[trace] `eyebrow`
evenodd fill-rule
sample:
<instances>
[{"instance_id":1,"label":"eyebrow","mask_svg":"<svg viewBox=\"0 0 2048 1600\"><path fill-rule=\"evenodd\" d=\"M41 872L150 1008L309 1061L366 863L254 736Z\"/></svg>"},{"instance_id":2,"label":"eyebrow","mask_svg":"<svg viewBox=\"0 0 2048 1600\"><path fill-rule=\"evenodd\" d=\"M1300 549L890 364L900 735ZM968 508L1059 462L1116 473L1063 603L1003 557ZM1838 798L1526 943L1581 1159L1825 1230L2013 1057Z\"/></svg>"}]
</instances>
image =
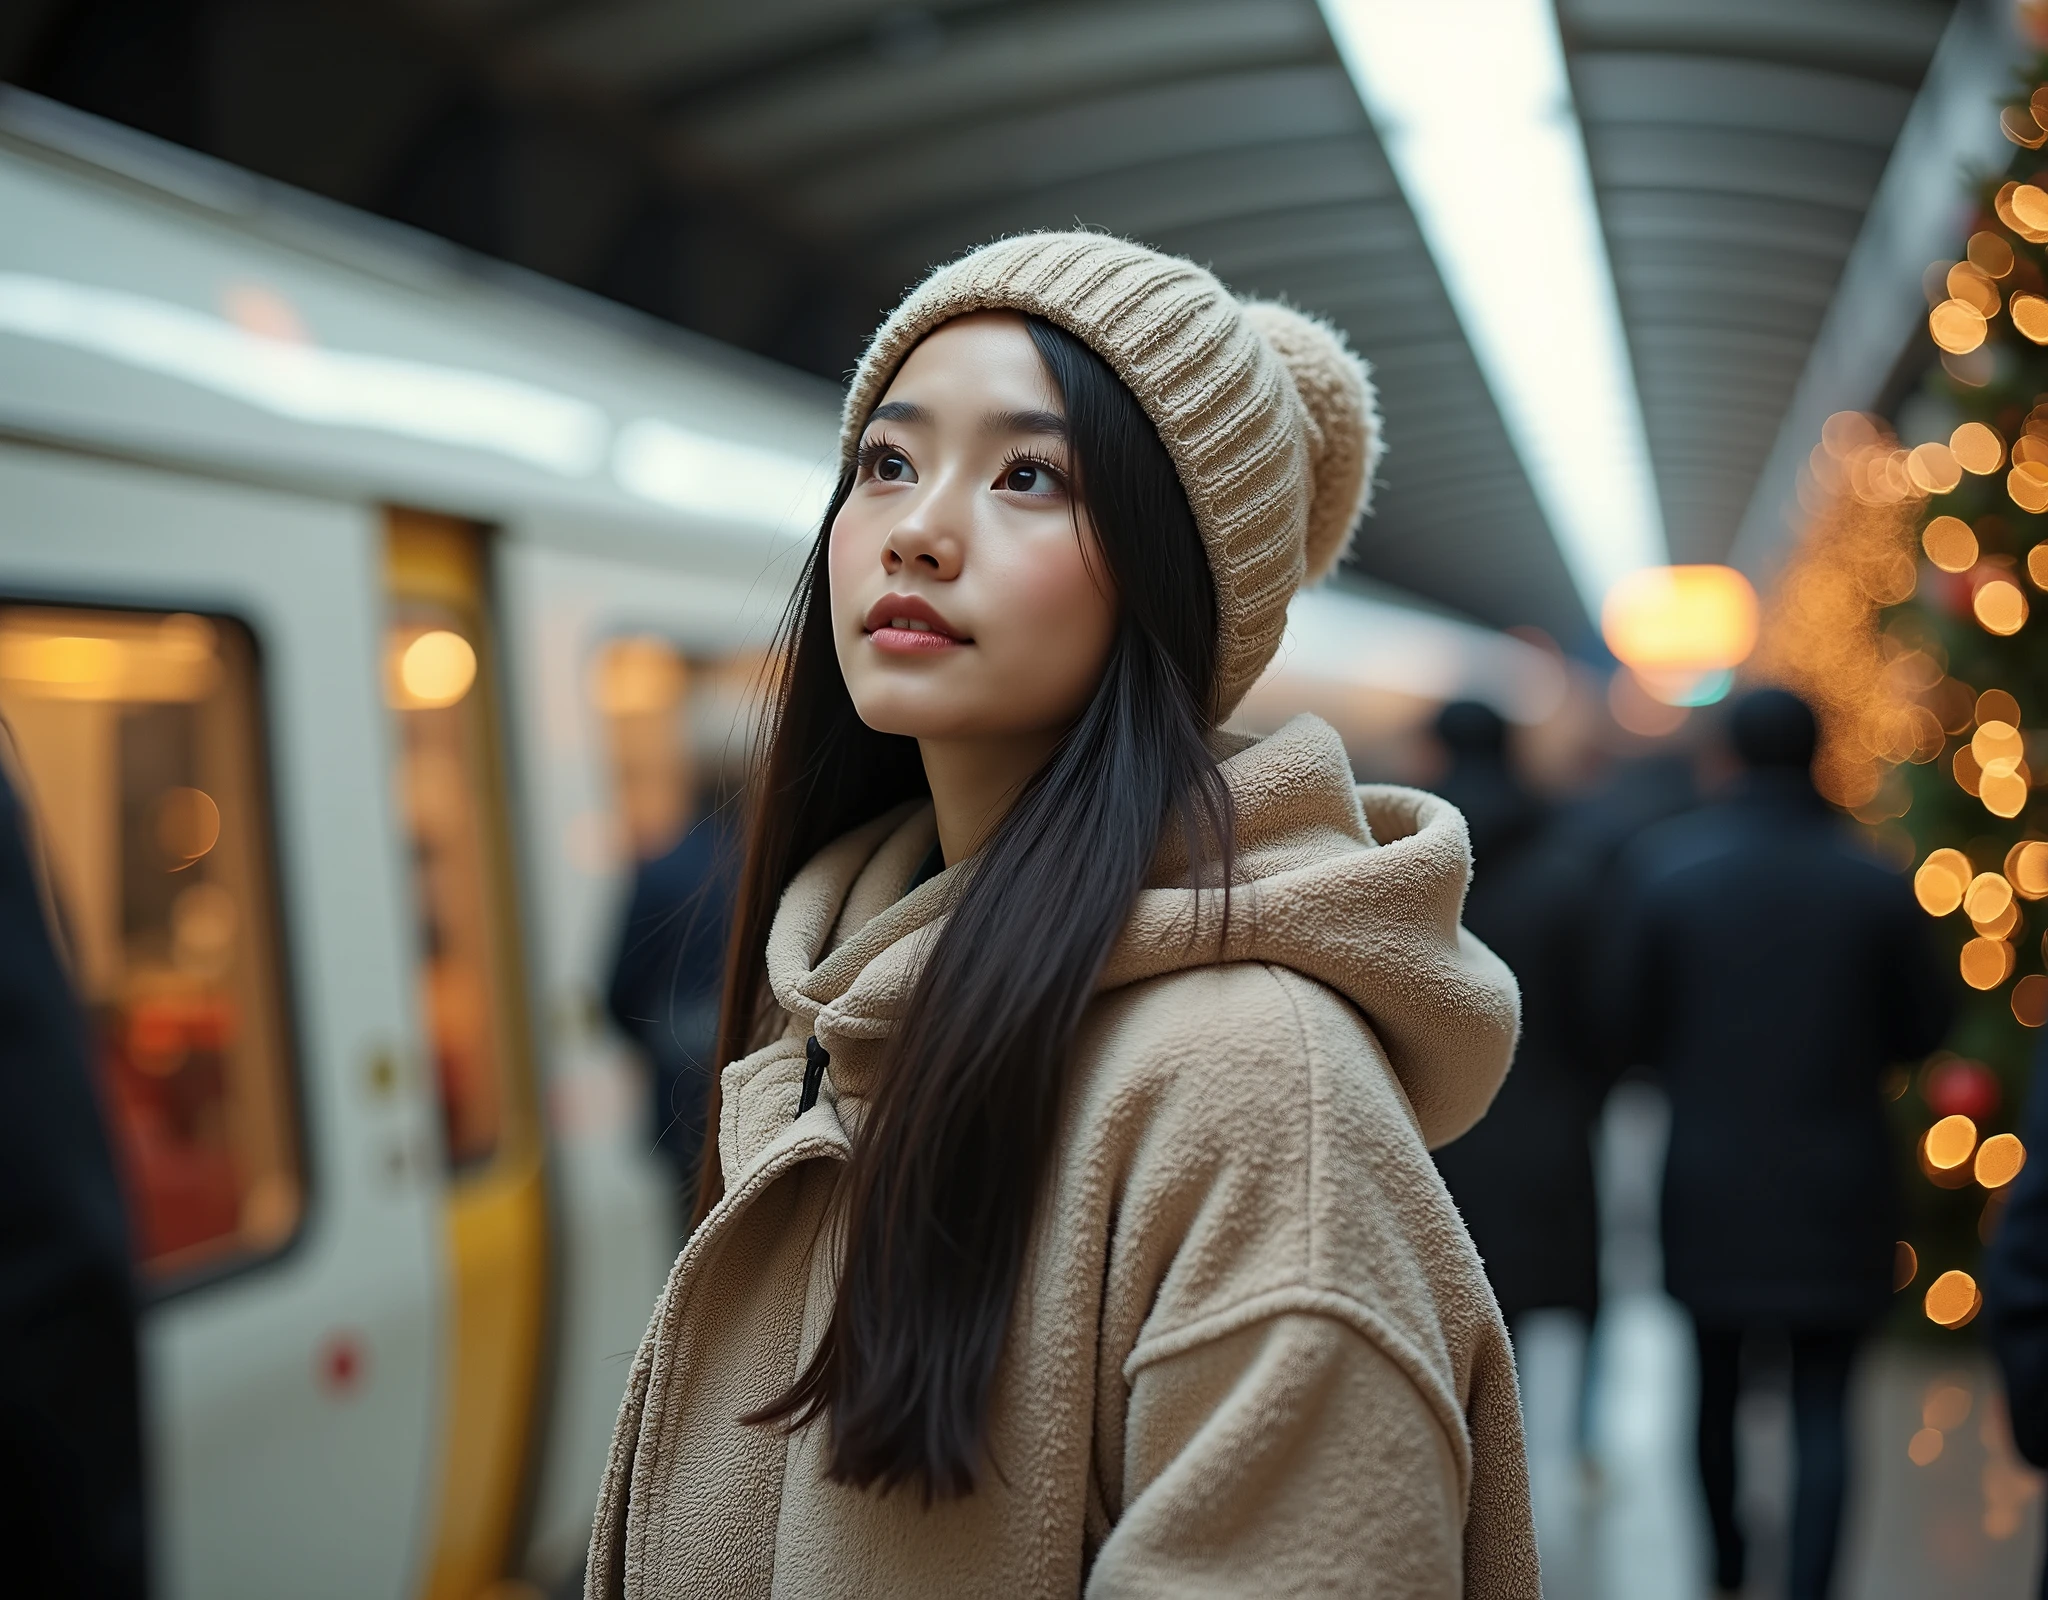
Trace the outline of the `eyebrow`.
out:
<instances>
[{"instance_id":1,"label":"eyebrow","mask_svg":"<svg viewBox=\"0 0 2048 1600\"><path fill-rule=\"evenodd\" d=\"M983 417L982 430L988 434L1034 434L1066 439L1070 431L1066 418L1059 413L1041 409L995 411ZM898 400L881 403L871 413L870 422L897 422L914 425L930 424L934 419L928 410L914 402Z\"/></svg>"},{"instance_id":2,"label":"eyebrow","mask_svg":"<svg viewBox=\"0 0 2048 1600\"><path fill-rule=\"evenodd\" d=\"M1027 409L991 413L984 418L983 431L990 434L1005 434L1014 433L1047 435L1065 440L1070 433L1066 418L1058 413L1040 409Z\"/></svg>"}]
</instances>

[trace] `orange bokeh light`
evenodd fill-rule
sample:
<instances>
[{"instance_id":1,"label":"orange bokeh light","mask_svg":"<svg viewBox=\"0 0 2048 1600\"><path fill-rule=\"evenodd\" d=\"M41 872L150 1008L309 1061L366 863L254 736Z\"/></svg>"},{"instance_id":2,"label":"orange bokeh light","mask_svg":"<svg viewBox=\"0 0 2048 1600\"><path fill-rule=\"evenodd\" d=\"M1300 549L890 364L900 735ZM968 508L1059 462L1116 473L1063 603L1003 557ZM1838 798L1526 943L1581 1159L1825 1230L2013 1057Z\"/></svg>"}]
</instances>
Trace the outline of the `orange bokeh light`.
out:
<instances>
[{"instance_id":1,"label":"orange bokeh light","mask_svg":"<svg viewBox=\"0 0 2048 1600\"><path fill-rule=\"evenodd\" d=\"M2010 945L1999 939L1979 936L1965 944L1959 956L1959 968L1964 981L1972 988L1988 991L1999 986L2011 975L2016 959Z\"/></svg>"},{"instance_id":2,"label":"orange bokeh light","mask_svg":"<svg viewBox=\"0 0 2048 1600\"><path fill-rule=\"evenodd\" d=\"M1922 535L1922 548L1931 562L1942 570L1954 573L1965 572L1977 563L1981 547L1976 535L1967 523L1951 515L1942 515L1931 520Z\"/></svg>"},{"instance_id":3,"label":"orange bokeh light","mask_svg":"<svg viewBox=\"0 0 2048 1600\"><path fill-rule=\"evenodd\" d=\"M1968 1273L1952 1269L1941 1274L1930 1287L1924 1299L1925 1314L1932 1321L1947 1328L1958 1328L1967 1324L1976 1314L1981 1305L1981 1295L1974 1280Z\"/></svg>"},{"instance_id":4,"label":"orange bokeh light","mask_svg":"<svg viewBox=\"0 0 2048 1600\"><path fill-rule=\"evenodd\" d=\"M1985 1139L1976 1152L1973 1171L1977 1182L1987 1189L1997 1189L2011 1182L2023 1168L2027 1155L2022 1140L2010 1133L2001 1133Z\"/></svg>"},{"instance_id":5,"label":"orange bokeh light","mask_svg":"<svg viewBox=\"0 0 2048 1600\"><path fill-rule=\"evenodd\" d=\"M1735 667L1749 655L1757 638L1759 613L1756 593L1743 574L1727 566L1700 564L1640 569L1618 581L1609 591L1602 608L1602 634L1616 657L1631 667L1653 671L1702 673Z\"/></svg>"},{"instance_id":6,"label":"orange bokeh light","mask_svg":"<svg viewBox=\"0 0 2048 1600\"><path fill-rule=\"evenodd\" d=\"M1981 873L1972 879L1964 892L1963 902L1964 910L1973 923L1995 922L2011 905L2014 897L2012 887L2004 877L1996 873Z\"/></svg>"},{"instance_id":7,"label":"orange bokeh light","mask_svg":"<svg viewBox=\"0 0 2048 1600\"><path fill-rule=\"evenodd\" d=\"M2005 861L2005 875L2019 895L2030 900L2048 898L2048 844L2040 840L2024 840L2010 849Z\"/></svg>"},{"instance_id":8,"label":"orange bokeh light","mask_svg":"<svg viewBox=\"0 0 2048 1600\"><path fill-rule=\"evenodd\" d=\"M1957 849L1941 849L1930 853L1914 876L1913 885L1916 896L1923 909L1933 916L1946 916L1960 907L1972 876L1968 859Z\"/></svg>"},{"instance_id":9,"label":"orange bokeh light","mask_svg":"<svg viewBox=\"0 0 2048 1600\"><path fill-rule=\"evenodd\" d=\"M1949 447L1958 464L1972 474L1987 475L1998 470L2004 459L2004 444L2000 435L1986 423L1971 420L1960 425L1950 434Z\"/></svg>"},{"instance_id":10,"label":"orange bokeh light","mask_svg":"<svg viewBox=\"0 0 2048 1600\"><path fill-rule=\"evenodd\" d=\"M1960 1166L1969 1159L1977 1144L1977 1130L1974 1121L1966 1115L1953 1114L1942 1118L1931 1126L1924 1137L1923 1146L1929 1163L1938 1169L1949 1170Z\"/></svg>"},{"instance_id":11,"label":"orange bokeh light","mask_svg":"<svg viewBox=\"0 0 2048 1600\"><path fill-rule=\"evenodd\" d=\"M2023 592L2009 580L1998 578L1982 584L1973 598L1973 611L1979 623L1989 632L2003 637L2016 633L2026 624L2029 607Z\"/></svg>"}]
</instances>

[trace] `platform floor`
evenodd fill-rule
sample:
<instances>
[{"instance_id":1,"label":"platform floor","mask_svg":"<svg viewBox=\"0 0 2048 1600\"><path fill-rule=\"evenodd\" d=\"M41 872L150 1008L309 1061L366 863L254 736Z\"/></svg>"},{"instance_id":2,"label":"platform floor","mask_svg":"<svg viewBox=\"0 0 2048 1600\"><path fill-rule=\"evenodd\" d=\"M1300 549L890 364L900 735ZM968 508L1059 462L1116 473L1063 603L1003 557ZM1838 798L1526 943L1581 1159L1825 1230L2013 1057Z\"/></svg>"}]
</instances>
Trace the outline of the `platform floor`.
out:
<instances>
[{"instance_id":1,"label":"platform floor","mask_svg":"<svg viewBox=\"0 0 2048 1600\"><path fill-rule=\"evenodd\" d=\"M1706 1532L1693 1461L1694 1371L1689 1325L1681 1309L1657 1291L1654 1205L1665 1110L1656 1092L1630 1084L1613 1097L1602 1140L1605 1308L1588 1357L1585 1332L1570 1317L1538 1317L1518 1331L1537 1523L1549 1600L1704 1600L1711 1594ZM1955 1352L1889 1343L1873 1348L1856 1379L1853 1422L1854 1477L1835 1600L2032 1600L2044 1543L2041 1480L2012 1453L1996 1377L1974 1346L1957 1337ZM1739 1423L1743 1498L1753 1568L1744 1600L1778 1600L1782 1595L1791 1469L1788 1396L1767 1381L1745 1400ZM1943 1424L1939 1455L1916 1465L1907 1447L1930 1420ZM1581 1425L1581 1373L1591 1388Z\"/></svg>"}]
</instances>

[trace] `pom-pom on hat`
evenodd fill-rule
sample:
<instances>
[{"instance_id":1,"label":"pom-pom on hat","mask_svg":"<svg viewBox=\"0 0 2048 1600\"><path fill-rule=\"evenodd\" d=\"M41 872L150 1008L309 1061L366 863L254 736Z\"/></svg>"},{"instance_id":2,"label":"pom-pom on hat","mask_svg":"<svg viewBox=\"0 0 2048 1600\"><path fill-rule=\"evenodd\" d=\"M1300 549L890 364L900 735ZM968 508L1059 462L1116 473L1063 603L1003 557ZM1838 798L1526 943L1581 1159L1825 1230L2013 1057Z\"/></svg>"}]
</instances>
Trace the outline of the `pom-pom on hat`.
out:
<instances>
[{"instance_id":1,"label":"pom-pom on hat","mask_svg":"<svg viewBox=\"0 0 2048 1600\"><path fill-rule=\"evenodd\" d=\"M1227 717L1269 663L1282 637L1288 601L1304 581L1317 582L1338 564L1370 499L1371 479L1382 449L1376 398L1366 365L1330 325L1275 302L1240 301L1202 267L1104 233L1033 233L995 241L933 271L881 325L857 368L842 415L842 460L852 462L868 418L909 351L937 326L974 311L1009 310L1041 317L1068 330L1100 355L1137 397L1173 460L1206 549L1217 596L1220 632L1214 716Z\"/></svg>"}]
</instances>

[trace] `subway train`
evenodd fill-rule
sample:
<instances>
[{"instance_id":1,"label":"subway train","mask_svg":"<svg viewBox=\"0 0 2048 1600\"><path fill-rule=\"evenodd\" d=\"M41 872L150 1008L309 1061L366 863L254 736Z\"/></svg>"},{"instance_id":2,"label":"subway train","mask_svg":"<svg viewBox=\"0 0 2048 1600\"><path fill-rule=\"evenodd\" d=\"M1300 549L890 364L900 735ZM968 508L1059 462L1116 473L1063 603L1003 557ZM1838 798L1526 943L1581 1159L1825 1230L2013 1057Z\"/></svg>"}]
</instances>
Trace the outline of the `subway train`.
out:
<instances>
[{"instance_id":1,"label":"subway train","mask_svg":"<svg viewBox=\"0 0 2048 1600\"><path fill-rule=\"evenodd\" d=\"M174 1600L471 1600L573 1589L619 1394L682 1227L675 1177L654 1157L643 1069L602 1018L603 992L629 866L674 839L695 796L729 795L742 780L767 644L833 480L837 389L23 94L0 89L0 758L26 797L65 955L84 1002L145 1289L144 1362L158 1588ZM1312 704L1366 740L1451 693L1478 693L1533 721L1563 692L1554 660L1530 645L1366 593L1304 597L1282 663L1250 704L1254 720Z\"/></svg>"}]
</instances>

